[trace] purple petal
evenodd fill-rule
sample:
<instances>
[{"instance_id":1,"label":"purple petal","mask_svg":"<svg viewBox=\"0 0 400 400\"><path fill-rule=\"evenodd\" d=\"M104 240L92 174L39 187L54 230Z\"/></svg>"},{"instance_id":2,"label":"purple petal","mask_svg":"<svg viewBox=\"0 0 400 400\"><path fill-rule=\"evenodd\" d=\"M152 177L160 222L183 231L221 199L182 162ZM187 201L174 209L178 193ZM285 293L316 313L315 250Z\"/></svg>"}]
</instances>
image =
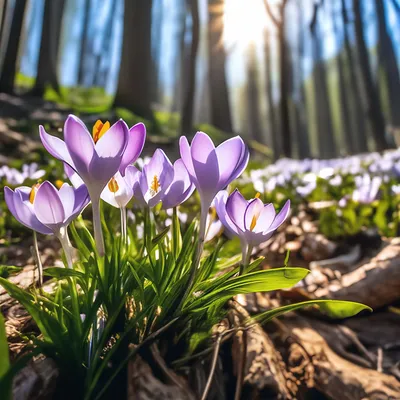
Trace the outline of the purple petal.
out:
<instances>
[{"instance_id":1,"label":"purple petal","mask_svg":"<svg viewBox=\"0 0 400 400\"><path fill-rule=\"evenodd\" d=\"M254 216L257 220L260 215L264 207L264 206L263 202L258 198L256 198L251 201L248 204L244 213L243 218L243 222L245 229L245 230L254 230L254 227L251 229L251 226Z\"/></svg>"},{"instance_id":2,"label":"purple petal","mask_svg":"<svg viewBox=\"0 0 400 400\"><path fill-rule=\"evenodd\" d=\"M255 232L264 232L268 231L270 227L276 216L276 213L273 204L270 203L263 206L263 210L261 212L256 225L254 229Z\"/></svg>"},{"instance_id":3,"label":"purple petal","mask_svg":"<svg viewBox=\"0 0 400 400\"><path fill-rule=\"evenodd\" d=\"M216 155L217 153L220 174L219 181L219 185L223 188L227 186L233 179L231 178L238 166L242 161L243 149L245 145L242 139L238 136L227 140L216 148Z\"/></svg>"},{"instance_id":4,"label":"purple petal","mask_svg":"<svg viewBox=\"0 0 400 400\"><path fill-rule=\"evenodd\" d=\"M64 208L58 193L57 189L49 182L45 180L40 186L37 191L34 202L34 210L38 220L52 229L58 229L62 226L65 219L65 215Z\"/></svg>"},{"instance_id":5,"label":"purple petal","mask_svg":"<svg viewBox=\"0 0 400 400\"><path fill-rule=\"evenodd\" d=\"M273 230L275 230L285 221L289 214L290 210L290 200L287 200L285 204L281 210L276 216L270 227L269 226L268 232L270 232Z\"/></svg>"},{"instance_id":6,"label":"purple petal","mask_svg":"<svg viewBox=\"0 0 400 400\"><path fill-rule=\"evenodd\" d=\"M231 220L241 231L245 231L244 221L244 217L246 209L247 209L248 203L244 198L240 192L236 189L229 197L226 204L226 210L228 215Z\"/></svg>"},{"instance_id":7,"label":"purple petal","mask_svg":"<svg viewBox=\"0 0 400 400\"><path fill-rule=\"evenodd\" d=\"M29 196L31 188L27 187L23 187L17 188L14 193L9 187L4 187L5 200L10 211L17 220L19 222L25 226L38 232L44 234L52 234L51 230L40 222L39 221L34 213L33 205L29 201Z\"/></svg>"},{"instance_id":8,"label":"purple petal","mask_svg":"<svg viewBox=\"0 0 400 400\"><path fill-rule=\"evenodd\" d=\"M129 136L128 143L124 152L119 170L123 177L125 174L125 170L127 166L135 162L141 153L143 149L145 141L146 135L146 129L144 123L138 123L129 129Z\"/></svg>"},{"instance_id":9,"label":"purple petal","mask_svg":"<svg viewBox=\"0 0 400 400\"><path fill-rule=\"evenodd\" d=\"M66 219L70 217L73 212L75 201L75 195L74 188L66 183L64 183L61 187L58 192L59 199L60 199L63 205L65 216Z\"/></svg>"},{"instance_id":10,"label":"purple petal","mask_svg":"<svg viewBox=\"0 0 400 400\"><path fill-rule=\"evenodd\" d=\"M193 178L195 178L195 173L193 165L190 147L188 141L186 137L182 136L179 142L181 158L185 165L189 173L192 177Z\"/></svg>"},{"instance_id":11,"label":"purple petal","mask_svg":"<svg viewBox=\"0 0 400 400\"><path fill-rule=\"evenodd\" d=\"M91 135L82 121L78 118L72 115L69 115L64 126L64 139L67 147L78 173L85 179L88 175L89 166L93 158L95 145Z\"/></svg>"},{"instance_id":12,"label":"purple petal","mask_svg":"<svg viewBox=\"0 0 400 400\"><path fill-rule=\"evenodd\" d=\"M246 169L249 159L250 156L249 151L247 146L243 143L241 159L236 168L229 179L228 178L228 183L234 180L241 175L244 170Z\"/></svg>"},{"instance_id":13,"label":"purple petal","mask_svg":"<svg viewBox=\"0 0 400 400\"><path fill-rule=\"evenodd\" d=\"M218 216L221 222L228 232L234 235L238 235L238 229L234 223L233 223L228 214L226 210L226 205L228 197L228 192L226 191L220 191L216 196L214 200L215 208Z\"/></svg>"},{"instance_id":14,"label":"purple petal","mask_svg":"<svg viewBox=\"0 0 400 400\"><path fill-rule=\"evenodd\" d=\"M214 145L209 136L202 132L197 132L191 144L191 152L193 165L197 181L197 189L202 197L210 197L210 202L218 191L219 171L219 167L218 160Z\"/></svg>"},{"instance_id":15,"label":"purple petal","mask_svg":"<svg viewBox=\"0 0 400 400\"><path fill-rule=\"evenodd\" d=\"M75 167L66 145L64 141L63 141L57 137L49 135L45 130L43 126L39 126L40 137L43 145L48 152L54 157L66 163L75 169Z\"/></svg>"},{"instance_id":16,"label":"purple petal","mask_svg":"<svg viewBox=\"0 0 400 400\"><path fill-rule=\"evenodd\" d=\"M69 164L64 163L64 172L74 187L77 188L83 185L84 185L84 183L82 179L77 172L68 165Z\"/></svg>"}]
</instances>

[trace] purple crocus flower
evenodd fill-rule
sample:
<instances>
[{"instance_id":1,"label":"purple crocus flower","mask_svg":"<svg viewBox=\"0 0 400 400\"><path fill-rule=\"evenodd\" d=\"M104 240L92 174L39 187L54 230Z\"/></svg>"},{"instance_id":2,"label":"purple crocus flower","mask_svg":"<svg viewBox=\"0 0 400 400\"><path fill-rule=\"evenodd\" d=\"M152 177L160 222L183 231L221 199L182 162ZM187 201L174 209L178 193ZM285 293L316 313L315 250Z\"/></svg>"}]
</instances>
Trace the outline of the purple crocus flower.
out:
<instances>
[{"instance_id":1,"label":"purple crocus flower","mask_svg":"<svg viewBox=\"0 0 400 400\"><path fill-rule=\"evenodd\" d=\"M127 165L134 162L142 150L146 134L144 124L137 124L129 130L124 121L120 120L110 127L108 122L104 123L97 121L93 129L93 137L80 119L70 114L64 125L64 141L46 133L42 125L39 129L42 142L48 152L58 159L69 165L81 178L87 187L92 202L95 239L99 254L104 256L104 245L100 217L100 196L104 188L118 170L124 176Z\"/></svg>"},{"instance_id":2,"label":"purple crocus flower","mask_svg":"<svg viewBox=\"0 0 400 400\"><path fill-rule=\"evenodd\" d=\"M264 242L269 239L280 225L284 222L288 215L290 210L290 200L286 202L281 211L277 215L272 203L265 204L257 197L248 202L237 189L228 197L223 194L217 197L216 206L217 213L222 223L230 233L238 235L241 241L243 258L243 264L247 266L252 248Z\"/></svg>"},{"instance_id":3,"label":"purple crocus flower","mask_svg":"<svg viewBox=\"0 0 400 400\"><path fill-rule=\"evenodd\" d=\"M31 188L23 186L15 189L15 191L5 186L5 200L11 212L18 221L29 228L43 234L54 234L60 241L65 252L69 266L72 267L72 260L70 254L70 243L68 238L67 229L70 222L79 215L89 202L89 197L87 189L84 185L76 189L65 183L58 189L49 182L46 181L39 185L35 185Z\"/></svg>"},{"instance_id":4,"label":"purple crocus flower","mask_svg":"<svg viewBox=\"0 0 400 400\"><path fill-rule=\"evenodd\" d=\"M186 201L192 194L195 189L195 187L187 170L182 160L178 159L173 166L174 173L172 182L164 194L162 198L162 205L163 209L168 209L176 207L180 204Z\"/></svg>"},{"instance_id":5,"label":"purple crocus flower","mask_svg":"<svg viewBox=\"0 0 400 400\"><path fill-rule=\"evenodd\" d=\"M174 176L174 168L169 159L161 149L157 149L148 163L144 165L143 169L136 174L133 185L133 195L142 207L153 207L161 201L165 193L170 186ZM134 169L132 169L130 173L134 174Z\"/></svg>"}]
</instances>

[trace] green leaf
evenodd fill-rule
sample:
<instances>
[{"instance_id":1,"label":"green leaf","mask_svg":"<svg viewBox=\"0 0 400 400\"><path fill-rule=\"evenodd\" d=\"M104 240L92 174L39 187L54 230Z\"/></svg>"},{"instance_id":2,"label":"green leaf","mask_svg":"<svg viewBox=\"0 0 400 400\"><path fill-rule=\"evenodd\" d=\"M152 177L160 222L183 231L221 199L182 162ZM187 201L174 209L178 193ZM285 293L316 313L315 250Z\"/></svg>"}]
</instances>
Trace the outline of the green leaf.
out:
<instances>
[{"instance_id":1,"label":"green leaf","mask_svg":"<svg viewBox=\"0 0 400 400\"><path fill-rule=\"evenodd\" d=\"M169 232L170 226L167 226L162 232L157 235L152 239L152 243L153 245L157 245L158 243L162 241L162 240L167 234Z\"/></svg>"},{"instance_id":2,"label":"green leaf","mask_svg":"<svg viewBox=\"0 0 400 400\"><path fill-rule=\"evenodd\" d=\"M22 267L10 266L4 265L0 265L0 277L7 278L12 274L14 274L20 272L22 269Z\"/></svg>"},{"instance_id":3,"label":"green leaf","mask_svg":"<svg viewBox=\"0 0 400 400\"><path fill-rule=\"evenodd\" d=\"M332 318L341 319L353 316L364 310L368 310L372 312L371 308L363 304L355 302L338 300L312 300L284 306L271 310L266 311L251 318L254 321L264 323L278 316L304 307L315 306L319 307L321 310Z\"/></svg>"},{"instance_id":4,"label":"green leaf","mask_svg":"<svg viewBox=\"0 0 400 400\"><path fill-rule=\"evenodd\" d=\"M0 312L0 380L8 371L10 367L9 356L9 352L7 338L5 328L5 323L3 315Z\"/></svg>"},{"instance_id":5,"label":"green leaf","mask_svg":"<svg viewBox=\"0 0 400 400\"><path fill-rule=\"evenodd\" d=\"M85 279L85 275L81 272L68 268L49 267L49 268L44 269L43 274L44 272L44 275L52 277L58 279L58 280L63 279L69 277L76 277L80 278L84 280Z\"/></svg>"}]
</instances>

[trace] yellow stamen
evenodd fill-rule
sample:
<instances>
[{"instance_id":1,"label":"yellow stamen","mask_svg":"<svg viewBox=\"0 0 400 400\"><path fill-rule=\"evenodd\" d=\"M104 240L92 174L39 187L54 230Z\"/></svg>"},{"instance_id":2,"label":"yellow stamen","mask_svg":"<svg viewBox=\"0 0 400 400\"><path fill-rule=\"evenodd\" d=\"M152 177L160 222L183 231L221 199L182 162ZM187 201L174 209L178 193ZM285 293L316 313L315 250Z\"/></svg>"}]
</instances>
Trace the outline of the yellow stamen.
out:
<instances>
[{"instance_id":1,"label":"yellow stamen","mask_svg":"<svg viewBox=\"0 0 400 400\"><path fill-rule=\"evenodd\" d=\"M257 192L255 196L255 198L260 198L261 195L260 192Z\"/></svg>"},{"instance_id":2,"label":"yellow stamen","mask_svg":"<svg viewBox=\"0 0 400 400\"><path fill-rule=\"evenodd\" d=\"M97 142L106 132L110 127L110 122L108 121L107 120L104 124L101 120L97 120L93 127L92 131L93 137L94 142L97 143Z\"/></svg>"},{"instance_id":3,"label":"yellow stamen","mask_svg":"<svg viewBox=\"0 0 400 400\"><path fill-rule=\"evenodd\" d=\"M119 190L119 186L117 182L114 177L112 177L108 184L108 186L109 190L113 193L115 193Z\"/></svg>"},{"instance_id":4,"label":"yellow stamen","mask_svg":"<svg viewBox=\"0 0 400 400\"><path fill-rule=\"evenodd\" d=\"M255 227L256 226L259 215L254 215L252 218L252 220L250 226L250 231L254 231L253 230Z\"/></svg>"},{"instance_id":5,"label":"yellow stamen","mask_svg":"<svg viewBox=\"0 0 400 400\"><path fill-rule=\"evenodd\" d=\"M216 220L217 218L217 214L216 209L215 207L211 207L209 208L209 212L210 220L211 222Z\"/></svg>"},{"instance_id":6,"label":"yellow stamen","mask_svg":"<svg viewBox=\"0 0 400 400\"><path fill-rule=\"evenodd\" d=\"M55 184L58 189L60 189L64 183L62 180L57 180L56 179Z\"/></svg>"},{"instance_id":7,"label":"yellow stamen","mask_svg":"<svg viewBox=\"0 0 400 400\"><path fill-rule=\"evenodd\" d=\"M160 188L160 183L157 176L155 175L152 180L150 187L150 191L155 194L159 192Z\"/></svg>"},{"instance_id":8,"label":"yellow stamen","mask_svg":"<svg viewBox=\"0 0 400 400\"><path fill-rule=\"evenodd\" d=\"M40 183L35 183L37 184L33 185L31 191L29 195L29 200L31 204L33 204L36 194L37 191L40 185Z\"/></svg>"}]
</instances>

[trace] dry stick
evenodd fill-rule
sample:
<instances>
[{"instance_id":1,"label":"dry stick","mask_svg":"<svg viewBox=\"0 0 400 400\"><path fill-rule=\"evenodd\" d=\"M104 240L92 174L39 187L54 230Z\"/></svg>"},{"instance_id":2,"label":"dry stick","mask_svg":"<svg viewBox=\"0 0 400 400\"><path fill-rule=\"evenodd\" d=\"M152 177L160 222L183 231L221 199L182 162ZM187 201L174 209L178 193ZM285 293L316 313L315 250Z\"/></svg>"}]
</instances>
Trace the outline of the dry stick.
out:
<instances>
[{"instance_id":1,"label":"dry stick","mask_svg":"<svg viewBox=\"0 0 400 400\"><path fill-rule=\"evenodd\" d=\"M381 347L379 347L377 351L377 371L382 373L383 371L383 351Z\"/></svg>"},{"instance_id":2,"label":"dry stick","mask_svg":"<svg viewBox=\"0 0 400 400\"><path fill-rule=\"evenodd\" d=\"M201 400L206 400L209 390L210 390L215 371L219 351L221 343L222 335L218 335L216 342L214 346L214 350L210 371L206 385L202 395Z\"/></svg>"},{"instance_id":3,"label":"dry stick","mask_svg":"<svg viewBox=\"0 0 400 400\"><path fill-rule=\"evenodd\" d=\"M244 374L247 357L246 358L247 352L247 331L243 329L242 334L242 341L241 352L239 360L238 370L237 377L235 392L235 396L234 399L236 400L240 400L243 384L244 378Z\"/></svg>"}]
</instances>

